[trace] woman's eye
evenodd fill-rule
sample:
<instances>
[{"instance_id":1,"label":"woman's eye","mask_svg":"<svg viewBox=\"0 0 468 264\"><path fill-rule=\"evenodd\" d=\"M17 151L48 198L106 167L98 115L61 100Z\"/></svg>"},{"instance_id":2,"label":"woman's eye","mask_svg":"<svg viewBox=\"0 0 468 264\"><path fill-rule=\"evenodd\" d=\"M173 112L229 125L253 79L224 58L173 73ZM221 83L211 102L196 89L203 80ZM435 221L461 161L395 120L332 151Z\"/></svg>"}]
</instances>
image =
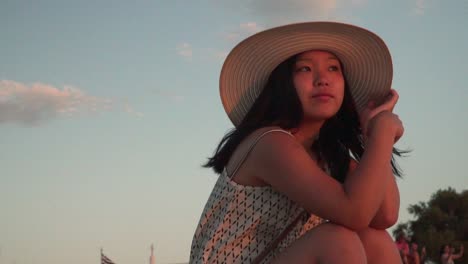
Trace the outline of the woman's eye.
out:
<instances>
[{"instance_id":1,"label":"woman's eye","mask_svg":"<svg viewBox=\"0 0 468 264\"><path fill-rule=\"evenodd\" d=\"M304 67L299 67L295 70L298 72L306 72L311 71L311 68L307 66L302 66Z\"/></svg>"},{"instance_id":2,"label":"woman's eye","mask_svg":"<svg viewBox=\"0 0 468 264\"><path fill-rule=\"evenodd\" d=\"M329 69L329 71L338 71L341 69L337 66L330 66Z\"/></svg>"}]
</instances>

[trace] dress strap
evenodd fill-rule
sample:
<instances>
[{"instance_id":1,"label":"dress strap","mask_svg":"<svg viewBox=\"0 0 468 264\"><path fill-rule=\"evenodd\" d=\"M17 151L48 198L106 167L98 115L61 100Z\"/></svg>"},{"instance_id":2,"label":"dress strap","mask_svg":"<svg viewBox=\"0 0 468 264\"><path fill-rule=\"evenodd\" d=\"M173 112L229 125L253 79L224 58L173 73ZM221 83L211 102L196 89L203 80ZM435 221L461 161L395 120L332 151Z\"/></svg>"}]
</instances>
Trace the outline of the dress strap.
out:
<instances>
[{"instance_id":1,"label":"dress strap","mask_svg":"<svg viewBox=\"0 0 468 264\"><path fill-rule=\"evenodd\" d=\"M259 135L252 139L248 147L248 150L243 153L241 158L239 162L235 165L235 168L233 172L229 174L228 172L228 177L232 179L246 159L249 154L256 145L260 140L262 138L266 135L270 133L277 132L284 133L294 138L294 136L288 131L284 130L280 128L270 128L269 130L265 131Z\"/></svg>"}]
</instances>

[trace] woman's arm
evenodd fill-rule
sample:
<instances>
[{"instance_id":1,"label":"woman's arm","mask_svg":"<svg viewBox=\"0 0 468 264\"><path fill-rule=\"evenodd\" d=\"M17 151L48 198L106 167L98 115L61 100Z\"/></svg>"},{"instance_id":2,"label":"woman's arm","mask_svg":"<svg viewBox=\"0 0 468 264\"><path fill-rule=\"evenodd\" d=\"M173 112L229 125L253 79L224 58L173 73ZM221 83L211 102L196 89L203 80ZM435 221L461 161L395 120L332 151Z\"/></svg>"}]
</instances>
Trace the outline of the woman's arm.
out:
<instances>
[{"instance_id":1,"label":"woman's arm","mask_svg":"<svg viewBox=\"0 0 468 264\"><path fill-rule=\"evenodd\" d=\"M260 179L302 206L308 211L330 221L347 227L354 230L367 228L381 205L384 197L387 182L382 180L381 169L390 163L395 135L397 134L399 119L390 112L382 112L377 118L381 119L378 126L376 125L368 140L365 151L356 169L350 173L343 184L341 184L323 171L316 162L312 160L302 145L284 133L271 133L263 137L253 149L245 165L249 163L248 167L255 168L255 176Z\"/></svg>"},{"instance_id":2,"label":"woman's arm","mask_svg":"<svg viewBox=\"0 0 468 264\"><path fill-rule=\"evenodd\" d=\"M451 255L453 260L457 259L463 256L464 251L464 247L462 244L460 247L460 252L457 254L453 254Z\"/></svg>"},{"instance_id":3,"label":"woman's arm","mask_svg":"<svg viewBox=\"0 0 468 264\"><path fill-rule=\"evenodd\" d=\"M369 226L376 229L386 229L394 225L398 219L400 200L399 191L396 182L395 178L392 171L391 164L383 168L382 178L386 183L384 198L376 214L373 218ZM359 164L355 160L351 159L348 174L355 170Z\"/></svg>"},{"instance_id":4,"label":"woman's arm","mask_svg":"<svg viewBox=\"0 0 468 264\"><path fill-rule=\"evenodd\" d=\"M391 163L390 162L382 167L380 172L380 176L386 183L384 199L377 212L373 218L369 226L376 229L385 229L394 225L398 219L400 202L399 193L395 178L393 174ZM364 142L367 141L368 128L369 122L367 122L371 116L380 111L385 110L392 112L395 104L391 104L385 103L373 109L374 102L370 102L370 106L360 113L360 118L361 126L363 130ZM394 99L399 97L397 92L393 89L392 89L389 96ZM395 143L399 138L401 137L395 137ZM355 163L353 167L358 167Z\"/></svg>"},{"instance_id":5,"label":"woman's arm","mask_svg":"<svg viewBox=\"0 0 468 264\"><path fill-rule=\"evenodd\" d=\"M397 222L399 214L400 200L399 190L397 186L395 177L392 172L391 165L389 165L389 168L385 168L385 172L383 176L387 179L387 183L385 192L384 199L378 210L376 214L372 220L369 226L376 229L386 229L392 226Z\"/></svg>"},{"instance_id":6,"label":"woman's arm","mask_svg":"<svg viewBox=\"0 0 468 264\"><path fill-rule=\"evenodd\" d=\"M446 254L443 254L440 256L440 260L441 264L446 264L447 260L447 258L443 256Z\"/></svg>"},{"instance_id":7,"label":"woman's arm","mask_svg":"<svg viewBox=\"0 0 468 264\"><path fill-rule=\"evenodd\" d=\"M413 263L415 264L419 264L421 263L419 254L416 252L414 252L413 255Z\"/></svg>"}]
</instances>

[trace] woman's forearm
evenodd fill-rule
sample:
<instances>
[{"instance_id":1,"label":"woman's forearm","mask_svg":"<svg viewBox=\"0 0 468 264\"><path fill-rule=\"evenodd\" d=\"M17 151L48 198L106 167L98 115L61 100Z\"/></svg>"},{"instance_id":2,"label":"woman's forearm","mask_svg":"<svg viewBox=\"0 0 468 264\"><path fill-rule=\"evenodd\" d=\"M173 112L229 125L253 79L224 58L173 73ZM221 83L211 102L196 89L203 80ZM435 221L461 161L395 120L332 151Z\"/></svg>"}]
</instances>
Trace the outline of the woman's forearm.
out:
<instances>
[{"instance_id":1,"label":"woman's forearm","mask_svg":"<svg viewBox=\"0 0 468 264\"><path fill-rule=\"evenodd\" d=\"M393 145L393 138L389 138L382 133L376 133L368 138L366 149L357 167L348 176L343 185L345 191L349 198L351 206L355 212L354 217L361 224L366 224L359 227L362 228L368 227L380 208L384 200L389 180L387 176L382 174L382 168L389 166L391 158L391 152Z\"/></svg>"},{"instance_id":2,"label":"woman's forearm","mask_svg":"<svg viewBox=\"0 0 468 264\"><path fill-rule=\"evenodd\" d=\"M396 183L396 180L392 172L391 164L385 170L385 174L383 175L386 181L386 186L384 198L376 214L372 220L369 226L376 229L386 229L392 226L396 223L398 219L400 202L400 197L398 187Z\"/></svg>"}]
</instances>

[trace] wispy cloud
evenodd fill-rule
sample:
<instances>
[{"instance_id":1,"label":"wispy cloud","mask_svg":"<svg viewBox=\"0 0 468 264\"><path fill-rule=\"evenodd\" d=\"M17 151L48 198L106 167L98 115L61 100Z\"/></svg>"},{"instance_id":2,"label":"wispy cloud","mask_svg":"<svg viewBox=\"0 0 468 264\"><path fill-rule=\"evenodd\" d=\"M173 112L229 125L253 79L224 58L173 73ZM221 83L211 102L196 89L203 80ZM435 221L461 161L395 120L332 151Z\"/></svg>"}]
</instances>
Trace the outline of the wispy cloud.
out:
<instances>
[{"instance_id":1,"label":"wispy cloud","mask_svg":"<svg viewBox=\"0 0 468 264\"><path fill-rule=\"evenodd\" d=\"M263 29L262 28L254 22L246 22L248 23L244 23L240 24L241 33L242 32L249 34L253 34Z\"/></svg>"},{"instance_id":2,"label":"wispy cloud","mask_svg":"<svg viewBox=\"0 0 468 264\"><path fill-rule=\"evenodd\" d=\"M175 103L179 103L184 101L185 97L172 91L164 90L157 90L156 93L159 97L170 100L171 101Z\"/></svg>"},{"instance_id":3,"label":"wispy cloud","mask_svg":"<svg viewBox=\"0 0 468 264\"><path fill-rule=\"evenodd\" d=\"M188 43L181 43L177 45L177 52L179 55L188 59L191 59L193 55L192 48L190 44Z\"/></svg>"},{"instance_id":4,"label":"wispy cloud","mask_svg":"<svg viewBox=\"0 0 468 264\"><path fill-rule=\"evenodd\" d=\"M263 18L267 24L272 25L296 20L313 19L327 19L336 9L338 4L336 0L292 0L288 1L280 0L258 0L254 1L251 1L248 7L253 14L253 15L258 16ZM353 0L358 1L360 0Z\"/></svg>"},{"instance_id":5,"label":"wispy cloud","mask_svg":"<svg viewBox=\"0 0 468 264\"><path fill-rule=\"evenodd\" d=\"M144 114L135 110L130 104L126 103L123 106L125 112L129 114L133 115L137 117L143 117L144 115Z\"/></svg>"},{"instance_id":6,"label":"wispy cloud","mask_svg":"<svg viewBox=\"0 0 468 264\"><path fill-rule=\"evenodd\" d=\"M414 9L413 10L416 15L423 15L427 6L427 1L425 0L416 0L415 3Z\"/></svg>"},{"instance_id":7,"label":"wispy cloud","mask_svg":"<svg viewBox=\"0 0 468 264\"><path fill-rule=\"evenodd\" d=\"M236 42L247 37L256 33L264 29L255 22L245 22L247 23L242 23L236 28L232 30L225 34L225 40L229 41L230 42Z\"/></svg>"},{"instance_id":8,"label":"wispy cloud","mask_svg":"<svg viewBox=\"0 0 468 264\"><path fill-rule=\"evenodd\" d=\"M290 0L286 1L282 0L239 0L235 1L227 0L211 0L216 4L222 7L230 10L237 9L239 13L243 13L249 17L254 17L257 23L266 27L271 27L287 23L316 20L345 20L353 10L364 7L368 2L368 0Z\"/></svg>"},{"instance_id":9,"label":"wispy cloud","mask_svg":"<svg viewBox=\"0 0 468 264\"><path fill-rule=\"evenodd\" d=\"M228 52L226 51L217 51L213 53L213 57L218 60L220 61L224 61L228 54Z\"/></svg>"},{"instance_id":10,"label":"wispy cloud","mask_svg":"<svg viewBox=\"0 0 468 264\"><path fill-rule=\"evenodd\" d=\"M256 22L245 22L247 23L242 23L240 24L235 28L224 34L224 40L228 42L229 46L231 46L237 43L241 40L262 30L263 30L263 27L259 26ZM228 53L227 51L214 51L213 53L212 51L212 56L218 60L224 60Z\"/></svg>"},{"instance_id":11,"label":"wispy cloud","mask_svg":"<svg viewBox=\"0 0 468 264\"><path fill-rule=\"evenodd\" d=\"M367 0L351 0L351 2L352 6L356 7L365 5L366 3L367 5Z\"/></svg>"},{"instance_id":12,"label":"wispy cloud","mask_svg":"<svg viewBox=\"0 0 468 264\"><path fill-rule=\"evenodd\" d=\"M77 88L70 86L65 86L61 89L48 84L40 83L34 83L30 85L10 80L0 80L0 124L5 123L18 123L26 125L40 125L55 118L76 116L82 114L96 114L102 112L111 110L115 104L115 100L88 95L83 91Z\"/></svg>"}]
</instances>

